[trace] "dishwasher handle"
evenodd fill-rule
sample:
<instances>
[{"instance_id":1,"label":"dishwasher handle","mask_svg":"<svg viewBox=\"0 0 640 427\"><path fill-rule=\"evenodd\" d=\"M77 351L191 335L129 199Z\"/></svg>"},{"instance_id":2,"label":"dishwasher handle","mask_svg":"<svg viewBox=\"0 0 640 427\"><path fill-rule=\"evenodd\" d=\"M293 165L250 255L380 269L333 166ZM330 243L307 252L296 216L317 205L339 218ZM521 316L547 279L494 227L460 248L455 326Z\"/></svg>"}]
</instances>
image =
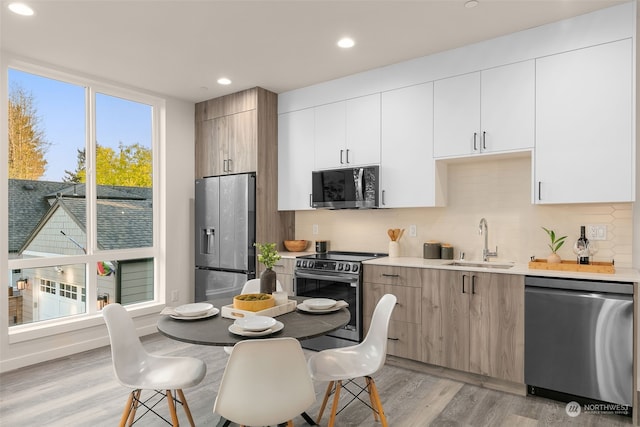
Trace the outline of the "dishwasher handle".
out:
<instances>
[{"instance_id":1,"label":"dishwasher handle","mask_svg":"<svg viewBox=\"0 0 640 427\"><path fill-rule=\"evenodd\" d=\"M586 290L564 289L530 286L525 286L525 296L535 294L543 294L553 296L581 297L597 299L602 299L626 301L633 301L633 296L625 293L597 292Z\"/></svg>"},{"instance_id":2,"label":"dishwasher handle","mask_svg":"<svg viewBox=\"0 0 640 427\"><path fill-rule=\"evenodd\" d=\"M633 295L633 284L628 282L620 282L576 279L533 276L525 276L525 288L530 287L571 290L575 291L592 292L611 294L618 294Z\"/></svg>"}]
</instances>

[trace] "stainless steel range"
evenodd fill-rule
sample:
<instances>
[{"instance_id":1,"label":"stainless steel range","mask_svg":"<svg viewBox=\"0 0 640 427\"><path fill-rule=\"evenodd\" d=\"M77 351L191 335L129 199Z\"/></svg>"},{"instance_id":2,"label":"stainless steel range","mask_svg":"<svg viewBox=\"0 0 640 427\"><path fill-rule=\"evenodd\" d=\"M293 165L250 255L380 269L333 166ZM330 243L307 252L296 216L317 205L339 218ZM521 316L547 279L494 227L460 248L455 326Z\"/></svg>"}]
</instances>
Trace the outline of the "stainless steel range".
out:
<instances>
[{"instance_id":1,"label":"stainless steel range","mask_svg":"<svg viewBox=\"0 0 640 427\"><path fill-rule=\"evenodd\" d=\"M318 298L329 298L348 302L351 315L350 323L343 328L321 337L302 341L302 346L309 349L318 350L354 345L362 341L363 335L362 307L363 303L362 292L362 261L386 255L386 254L331 251L327 253L320 253L296 258L294 273L294 286L296 295Z\"/></svg>"}]
</instances>

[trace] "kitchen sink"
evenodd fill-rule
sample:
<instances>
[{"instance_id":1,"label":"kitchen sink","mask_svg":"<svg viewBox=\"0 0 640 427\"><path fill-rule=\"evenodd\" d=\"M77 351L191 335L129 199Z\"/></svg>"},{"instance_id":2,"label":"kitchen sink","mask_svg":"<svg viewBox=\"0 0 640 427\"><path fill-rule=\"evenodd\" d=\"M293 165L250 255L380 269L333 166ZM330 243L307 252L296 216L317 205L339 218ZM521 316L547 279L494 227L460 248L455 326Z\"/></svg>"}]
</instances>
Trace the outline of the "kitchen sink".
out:
<instances>
[{"instance_id":1,"label":"kitchen sink","mask_svg":"<svg viewBox=\"0 0 640 427\"><path fill-rule=\"evenodd\" d=\"M447 265L463 267L479 268L498 269L508 269L513 267L515 265L512 263L504 263L494 262L486 261L488 262L476 261L465 261L462 260L458 261L454 261L450 263L444 264Z\"/></svg>"}]
</instances>

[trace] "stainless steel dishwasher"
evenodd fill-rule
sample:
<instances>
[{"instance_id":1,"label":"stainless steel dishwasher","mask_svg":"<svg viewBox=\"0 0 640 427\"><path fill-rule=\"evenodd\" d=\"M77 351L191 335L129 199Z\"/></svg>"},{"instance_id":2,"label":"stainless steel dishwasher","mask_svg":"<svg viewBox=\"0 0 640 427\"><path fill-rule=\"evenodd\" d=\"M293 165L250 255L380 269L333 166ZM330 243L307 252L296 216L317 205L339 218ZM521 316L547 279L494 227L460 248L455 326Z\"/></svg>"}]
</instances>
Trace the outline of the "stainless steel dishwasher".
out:
<instances>
[{"instance_id":1,"label":"stainless steel dishwasher","mask_svg":"<svg viewBox=\"0 0 640 427\"><path fill-rule=\"evenodd\" d=\"M525 281L525 381L529 393L559 399L578 400L573 397L589 400L632 406L632 341L633 287L631 283L595 281L526 276Z\"/></svg>"}]
</instances>

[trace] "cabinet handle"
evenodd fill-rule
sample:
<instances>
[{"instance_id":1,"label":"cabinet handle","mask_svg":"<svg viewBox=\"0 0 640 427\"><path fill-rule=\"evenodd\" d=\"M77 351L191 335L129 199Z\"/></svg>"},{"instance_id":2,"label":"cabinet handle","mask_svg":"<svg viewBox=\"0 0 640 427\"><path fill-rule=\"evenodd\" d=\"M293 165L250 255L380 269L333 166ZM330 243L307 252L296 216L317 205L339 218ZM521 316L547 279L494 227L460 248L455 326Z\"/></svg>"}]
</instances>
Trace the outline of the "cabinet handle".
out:
<instances>
[{"instance_id":1,"label":"cabinet handle","mask_svg":"<svg viewBox=\"0 0 640 427\"><path fill-rule=\"evenodd\" d=\"M483 131L482 138L482 149L485 150L486 150L486 131Z\"/></svg>"},{"instance_id":2,"label":"cabinet handle","mask_svg":"<svg viewBox=\"0 0 640 427\"><path fill-rule=\"evenodd\" d=\"M349 151L351 150L347 149L346 150L346 163L349 164Z\"/></svg>"},{"instance_id":3,"label":"cabinet handle","mask_svg":"<svg viewBox=\"0 0 640 427\"><path fill-rule=\"evenodd\" d=\"M538 181L538 200L541 200L541 181Z\"/></svg>"},{"instance_id":4,"label":"cabinet handle","mask_svg":"<svg viewBox=\"0 0 640 427\"><path fill-rule=\"evenodd\" d=\"M388 340L394 341L398 341L401 339L397 338L388 337Z\"/></svg>"},{"instance_id":5,"label":"cabinet handle","mask_svg":"<svg viewBox=\"0 0 640 427\"><path fill-rule=\"evenodd\" d=\"M231 172L232 170L232 161L233 160L229 159L227 160L228 164L227 162L228 165L228 169L227 172Z\"/></svg>"},{"instance_id":6,"label":"cabinet handle","mask_svg":"<svg viewBox=\"0 0 640 427\"><path fill-rule=\"evenodd\" d=\"M309 206L312 207L313 207L312 197L312 193L310 193L309 196Z\"/></svg>"},{"instance_id":7,"label":"cabinet handle","mask_svg":"<svg viewBox=\"0 0 640 427\"><path fill-rule=\"evenodd\" d=\"M382 190L382 195L381 193L382 199L381 201L382 205L386 205L385 198L385 190Z\"/></svg>"},{"instance_id":8,"label":"cabinet handle","mask_svg":"<svg viewBox=\"0 0 640 427\"><path fill-rule=\"evenodd\" d=\"M401 277L397 274L391 274L383 273L381 274L383 277L387 277L396 278Z\"/></svg>"},{"instance_id":9,"label":"cabinet handle","mask_svg":"<svg viewBox=\"0 0 640 427\"><path fill-rule=\"evenodd\" d=\"M462 276L462 292L463 294L466 293L465 290L465 278L467 277L464 273Z\"/></svg>"},{"instance_id":10,"label":"cabinet handle","mask_svg":"<svg viewBox=\"0 0 640 427\"><path fill-rule=\"evenodd\" d=\"M227 159L223 160L223 172L227 172L227 160L225 160Z\"/></svg>"},{"instance_id":11,"label":"cabinet handle","mask_svg":"<svg viewBox=\"0 0 640 427\"><path fill-rule=\"evenodd\" d=\"M344 150L340 150L340 164L344 164L343 158L343 154Z\"/></svg>"},{"instance_id":12,"label":"cabinet handle","mask_svg":"<svg viewBox=\"0 0 640 427\"><path fill-rule=\"evenodd\" d=\"M473 150L476 151L477 151L477 132L474 132L473 137Z\"/></svg>"},{"instance_id":13,"label":"cabinet handle","mask_svg":"<svg viewBox=\"0 0 640 427\"><path fill-rule=\"evenodd\" d=\"M475 294L475 281L476 277L477 276L473 275L471 277L472 290L472 294Z\"/></svg>"}]
</instances>

